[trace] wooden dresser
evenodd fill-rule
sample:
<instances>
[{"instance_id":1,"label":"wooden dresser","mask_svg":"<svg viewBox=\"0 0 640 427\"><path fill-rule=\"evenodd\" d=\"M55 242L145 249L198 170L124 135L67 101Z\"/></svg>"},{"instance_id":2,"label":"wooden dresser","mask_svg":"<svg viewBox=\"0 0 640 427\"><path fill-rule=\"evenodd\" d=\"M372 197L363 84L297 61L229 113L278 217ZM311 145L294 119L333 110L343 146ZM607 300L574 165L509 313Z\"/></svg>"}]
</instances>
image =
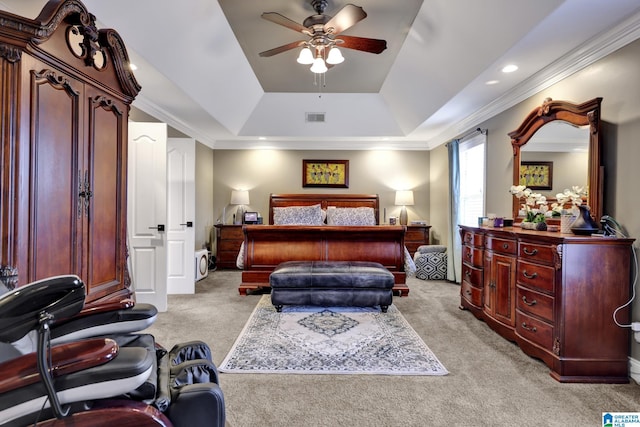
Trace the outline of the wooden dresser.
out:
<instances>
[{"instance_id":1,"label":"wooden dresser","mask_svg":"<svg viewBox=\"0 0 640 427\"><path fill-rule=\"evenodd\" d=\"M429 244L429 233L431 226L427 225L407 225L404 242L407 249L412 256L416 251L419 246Z\"/></svg>"},{"instance_id":2,"label":"wooden dresser","mask_svg":"<svg viewBox=\"0 0 640 427\"><path fill-rule=\"evenodd\" d=\"M237 269L236 262L239 251L244 238L242 225L230 225L216 224L216 246L217 250L216 255L216 264L218 268L225 269Z\"/></svg>"},{"instance_id":3,"label":"wooden dresser","mask_svg":"<svg viewBox=\"0 0 640 427\"><path fill-rule=\"evenodd\" d=\"M616 326L613 316L615 310L630 300L631 245L635 239L619 239L522 230L518 228L482 228L461 226L462 256L461 308L469 310L502 336L517 343L524 352L545 362L551 370L551 376L560 382L583 382L628 383L629 329ZM617 311L616 320L621 324L629 324L630 318L629 308Z\"/></svg>"}]
</instances>

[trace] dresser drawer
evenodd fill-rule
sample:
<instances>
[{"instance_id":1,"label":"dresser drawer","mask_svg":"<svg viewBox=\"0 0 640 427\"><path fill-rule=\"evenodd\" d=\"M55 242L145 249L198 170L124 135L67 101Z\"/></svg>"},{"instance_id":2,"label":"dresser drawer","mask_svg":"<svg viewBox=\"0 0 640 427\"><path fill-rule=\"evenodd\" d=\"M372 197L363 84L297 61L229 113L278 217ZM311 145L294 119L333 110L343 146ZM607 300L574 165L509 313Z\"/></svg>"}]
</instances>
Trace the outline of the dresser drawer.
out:
<instances>
[{"instance_id":1,"label":"dresser drawer","mask_svg":"<svg viewBox=\"0 0 640 427\"><path fill-rule=\"evenodd\" d=\"M462 261L470 264L475 267L483 267L483 250L465 245L462 249L463 257Z\"/></svg>"},{"instance_id":2,"label":"dresser drawer","mask_svg":"<svg viewBox=\"0 0 640 427\"><path fill-rule=\"evenodd\" d=\"M534 318L519 310L516 310L516 333L526 339L541 346L547 350L552 352L553 338L553 326L543 321Z\"/></svg>"},{"instance_id":3,"label":"dresser drawer","mask_svg":"<svg viewBox=\"0 0 640 427\"><path fill-rule=\"evenodd\" d=\"M482 247L484 243L484 236L481 234L477 234L472 232L466 231L468 232L465 232L462 239L462 243L465 244L472 245L470 246Z\"/></svg>"},{"instance_id":4,"label":"dresser drawer","mask_svg":"<svg viewBox=\"0 0 640 427\"><path fill-rule=\"evenodd\" d=\"M517 308L520 310L544 319L553 324L553 316L554 298L550 296L519 286L517 288Z\"/></svg>"},{"instance_id":5,"label":"dresser drawer","mask_svg":"<svg viewBox=\"0 0 640 427\"><path fill-rule=\"evenodd\" d=\"M537 288L541 290L553 293L555 289L555 275L556 271L553 267L535 264L519 260L518 259L517 266L516 279L517 283Z\"/></svg>"},{"instance_id":6,"label":"dresser drawer","mask_svg":"<svg viewBox=\"0 0 640 427\"><path fill-rule=\"evenodd\" d=\"M492 236L487 236L485 242L485 248L500 253L510 255L515 255L517 252L517 241L513 240L499 238Z\"/></svg>"},{"instance_id":7,"label":"dresser drawer","mask_svg":"<svg viewBox=\"0 0 640 427\"><path fill-rule=\"evenodd\" d=\"M470 283L463 279L461 286L461 297L467 300L471 304L479 308L482 308L483 300L483 296L482 289L471 285Z\"/></svg>"},{"instance_id":8,"label":"dresser drawer","mask_svg":"<svg viewBox=\"0 0 640 427\"><path fill-rule=\"evenodd\" d=\"M238 227L226 227L221 230L219 235L221 239L225 240L226 239L240 240L244 240L244 235L243 230L241 226L236 226Z\"/></svg>"},{"instance_id":9,"label":"dresser drawer","mask_svg":"<svg viewBox=\"0 0 640 427\"><path fill-rule=\"evenodd\" d=\"M462 267L462 274L463 280L467 281L472 285L481 288L483 285L483 270L472 266L463 262Z\"/></svg>"},{"instance_id":10,"label":"dresser drawer","mask_svg":"<svg viewBox=\"0 0 640 427\"><path fill-rule=\"evenodd\" d=\"M525 242L521 241L519 244L518 254L520 258L526 260L539 263L543 263L551 265L555 264L555 257L553 247L548 245L543 245Z\"/></svg>"}]
</instances>

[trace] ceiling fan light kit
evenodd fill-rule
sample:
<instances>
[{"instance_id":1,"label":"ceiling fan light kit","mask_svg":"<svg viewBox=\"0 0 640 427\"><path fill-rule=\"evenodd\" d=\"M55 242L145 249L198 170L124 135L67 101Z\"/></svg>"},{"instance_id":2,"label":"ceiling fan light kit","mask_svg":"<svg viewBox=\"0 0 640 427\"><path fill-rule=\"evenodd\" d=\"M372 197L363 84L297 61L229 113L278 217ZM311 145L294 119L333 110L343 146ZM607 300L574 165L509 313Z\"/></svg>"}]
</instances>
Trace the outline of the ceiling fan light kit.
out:
<instances>
[{"instance_id":1,"label":"ceiling fan light kit","mask_svg":"<svg viewBox=\"0 0 640 427\"><path fill-rule=\"evenodd\" d=\"M366 17L367 15L361 7L348 3L333 16L323 14L328 2L324 0L311 0L311 4L317 14L308 17L304 20L302 25L276 12L268 12L261 14L262 18L306 35L310 39L292 42L260 53L260 57L269 57L304 45L297 59L298 64L311 65L310 70L316 74L324 74L328 69L327 64L334 65L342 63L345 59L336 45L349 49L378 54L386 49L386 40L349 36L340 34Z\"/></svg>"},{"instance_id":2,"label":"ceiling fan light kit","mask_svg":"<svg viewBox=\"0 0 640 427\"><path fill-rule=\"evenodd\" d=\"M309 65L313 64L314 60L313 53L312 53L310 48L306 47L301 50L299 55L297 59L297 63L305 65Z\"/></svg>"}]
</instances>

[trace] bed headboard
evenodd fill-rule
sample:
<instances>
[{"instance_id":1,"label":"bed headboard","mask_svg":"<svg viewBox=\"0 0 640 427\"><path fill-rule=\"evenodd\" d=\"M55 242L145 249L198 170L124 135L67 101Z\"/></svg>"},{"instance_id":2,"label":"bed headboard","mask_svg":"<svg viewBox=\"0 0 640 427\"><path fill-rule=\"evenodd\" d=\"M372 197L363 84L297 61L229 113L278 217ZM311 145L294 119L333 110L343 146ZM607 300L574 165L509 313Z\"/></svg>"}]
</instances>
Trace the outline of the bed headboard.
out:
<instances>
[{"instance_id":1,"label":"bed headboard","mask_svg":"<svg viewBox=\"0 0 640 427\"><path fill-rule=\"evenodd\" d=\"M380 224L379 217L379 196L376 194L372 195L358 194L312 194L270 194L269 205L269 224L273 224L273 207L306 206L320 204L322 209L326 209L328 206L343 207L370 207L374 209L376 224Z\"/></svg>"}]
</instances>

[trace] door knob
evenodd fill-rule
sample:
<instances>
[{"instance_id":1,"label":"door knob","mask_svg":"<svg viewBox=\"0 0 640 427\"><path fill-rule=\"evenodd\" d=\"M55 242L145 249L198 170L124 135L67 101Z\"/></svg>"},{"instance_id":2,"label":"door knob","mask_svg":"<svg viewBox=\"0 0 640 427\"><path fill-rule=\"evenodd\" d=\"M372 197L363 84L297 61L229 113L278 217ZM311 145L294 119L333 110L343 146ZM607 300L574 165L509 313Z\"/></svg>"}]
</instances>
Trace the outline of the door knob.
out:
<instances>
[{"instance_id":1,"label":"door knob","mask_svg":"<svg viewBox=\"0 0 640 427\"><path fill-rule=\"evenodd\" d=\"M179 225L185 226L189 228L189 227L193 227L193 222L191 221L187 221L186 223L182 223Z\"/></svg>"},{"instance_id":2,"label":"door knob","mask_svg":"<svg viewBox=\"0 0 640 427\"><path fill-rule=\"evenodd\" d=\"M149 229L154 229L158 231L165 231L165 227L164 224L158 224L157 227L149 227Z\"/></svg>"}]
</instances>

